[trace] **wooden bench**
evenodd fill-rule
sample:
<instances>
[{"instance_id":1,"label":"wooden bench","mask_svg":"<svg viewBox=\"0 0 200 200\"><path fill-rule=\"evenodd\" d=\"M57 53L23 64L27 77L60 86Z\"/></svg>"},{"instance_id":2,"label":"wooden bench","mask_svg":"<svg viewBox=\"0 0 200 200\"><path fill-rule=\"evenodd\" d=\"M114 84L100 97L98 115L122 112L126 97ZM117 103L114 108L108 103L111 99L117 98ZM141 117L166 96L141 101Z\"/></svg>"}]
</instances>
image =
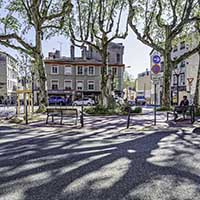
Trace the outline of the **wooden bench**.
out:
<instances>
[{"instance_id":1,"label":"wooden bench","mask_svg":"<svg viewBox=\"0 0 200 200\"><path fill-rule=\"evenodd\" d=\"M66 118L71 118L69 119L74 118L75 120L75 124L77 124L78 118L78 112L77 108L73 108L61 107L47 107L47 113L46 124L48 124L49 117L52 117L52 122L54 122L54 117L59 117L60 119L60 124L63 124L63 119Z\"/></svg>"},{"instance_id":2,"label":"wooden bench","mask_svg":"<svg viewBox=\"0 0 200 200\"><path fill-rule=\"evenodd\" d=\"M54 122L54 117L60 117L61 115L61 111L55 108L47 108L47 113L46 124L48 124L48 121L49 117L52 117L52 122Z\"/></svg>"},{"instance_id":3,"label":"wooden bench","mask_svg":"<svg viewBox=\"0 0 200 200\"><path fill-rule=\"evenodd\" d=\"M74 108L69 108L67 109L61 109L61 117L60 124L62 125L63 118L74 118L75 119L74 123L75 121L75 125L77 125L78 117L78 110Z\"/></svg>"},{"instance_id":4,"label":"wooden bench","mask_svg":"<svg viewBox=\"0 0 200 200\"><path fill-rule=\"evenodd\" d=\"M176 121L178 114L182 114L183 116L184 121L186 119L186 115L189 115L190 117L191 123L194 123L195 121L195 116L194 105L190 105L192 106L188 106L185 111L181 112L183 113L178 113L177 111L177 107L175 107L173 111L168 111L167 114L167 121L169 121L169 115L173 115L174 118L173 121Z\"/></svg>"}]
</instances>

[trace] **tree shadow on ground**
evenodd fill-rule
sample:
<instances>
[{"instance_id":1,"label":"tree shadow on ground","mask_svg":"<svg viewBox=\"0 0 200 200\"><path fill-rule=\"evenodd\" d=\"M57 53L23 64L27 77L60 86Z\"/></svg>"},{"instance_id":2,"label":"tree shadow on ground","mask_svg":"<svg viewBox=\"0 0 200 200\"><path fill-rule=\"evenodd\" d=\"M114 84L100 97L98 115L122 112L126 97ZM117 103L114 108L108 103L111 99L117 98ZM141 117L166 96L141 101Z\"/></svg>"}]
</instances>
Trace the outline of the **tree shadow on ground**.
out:
<instances>
[{"instance_id":1,"label":"tree shadow on ground","mask_svg":"<svg viewBox=\"0 0 200 200\"><path fill-rule=\"evenodd\" d=\"M159 131L148 134L142 133L133 133L134 138L130 137L131 133L119 134L109 132L109 130L118 130L118 123L114 126L112 121L108 127L101 127L101 121L97 120L101 129L95 130L95 124L92 124L88 132L81 132L81 130L71 130L69 134L66 130L50 131L45 133L38 129L22 129L14 131L12 127L3 129L4 138L0 138L0 169L1 173L0 180L0 197L7 195L10 191L17 190L19 186L23 192L23 199L28 200L46 200L65 199L70 200L74 199L81 200L121 200L126 197L126 199L139 199L138 195L128 196L132 191L156 178L170 176L175 182L186 179L197 185L200 185L200 179L198 175L189 170L183 170L180 162L178 167L165 165L149 161L155 157L155 152L160 148L160 144L165 145L163 149L170 149L171 153L165 160L166 163L185 152L182 150L177 151L174 147L167 146L170 142L167 138L175 135L173 142L178 141L182 143L187 133L178 133L175 131ZM10 138L10 132L15 138ZM188 143L192 148L194 143ZM116 173L112 173L116 169Z\"/></svg>"}]
</instances>

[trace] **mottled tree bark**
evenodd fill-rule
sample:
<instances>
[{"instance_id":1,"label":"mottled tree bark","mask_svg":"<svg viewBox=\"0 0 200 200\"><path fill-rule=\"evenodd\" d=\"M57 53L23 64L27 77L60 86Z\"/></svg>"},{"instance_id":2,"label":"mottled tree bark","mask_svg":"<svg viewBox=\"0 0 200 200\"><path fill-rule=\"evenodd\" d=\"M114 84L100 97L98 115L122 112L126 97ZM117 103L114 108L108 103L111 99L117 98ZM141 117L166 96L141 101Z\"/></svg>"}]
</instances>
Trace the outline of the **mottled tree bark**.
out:
<instances>
[{"instance_id":1,"label":"mottled tree bark","mask_svg":"<svg viewBox=\"0 0 200 200\"><path fill-rule=\"evenodd\" d=\"M198 52L199 62L198 69L197 78L195 90L194 103L194 105L199 106L200 90L199 92L200 88L199 86L200 84L200 51Z\"/></svg>"}]
</instances>

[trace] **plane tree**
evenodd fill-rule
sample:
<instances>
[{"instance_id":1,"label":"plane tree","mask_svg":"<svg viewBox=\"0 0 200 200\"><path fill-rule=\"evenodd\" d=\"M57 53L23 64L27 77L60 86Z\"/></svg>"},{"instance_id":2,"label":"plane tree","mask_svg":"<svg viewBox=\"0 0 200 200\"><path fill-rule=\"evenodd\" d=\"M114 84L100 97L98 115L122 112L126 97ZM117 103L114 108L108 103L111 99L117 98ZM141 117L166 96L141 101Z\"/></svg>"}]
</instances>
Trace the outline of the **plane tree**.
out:
<instances>
[{"instance_id":1,"label":"plane tree","mask_svg":"<svg viewBox=\"0 0 200 200\"><path fill-rule=\"evenodd\" d=\"M199 20L198 12L196 8L199 0L146 0L148 1L140 0L128 0L129 4L129 10L128 23L131 29L136 35L139 40L146 45L152 48L163 56L164 60L164 66L163 97L162 101L164 106L169 107L170 105L170 91L171 75L172 71L179 63L197 52L200 48L200 44L197 44L194 48L190 48L187 52L176 58L172 58L171 53L173 48L177 43L186 33L190 32L191 28L195 25L196 21Z\"/></svg>"},{"instance_id":2,"label":"plane tree","mask_svg":"<svg viewBox=\"0 0 200 200\"><path fill-rule=\"evenodd\" d=\"M72 6L70 0L65 0L61 1L57 0L12 0L8 1L4 0L1 0L0 8L1 12L0 19L0 44L18 51L28 55L33 61L39 85L39 111L43 111L47 103L47 93L46 82L47 78L46 76L44 63L42 49L42 40L46 39L52 36L61 30L64 24L65 19L70 11Z\"/></svg>"},{"instance_id":3,"label":"plane tree","mask_svg":"<svg viewBox=\"0 0 200 200\"><path fill-rule=\"evenodd\" d=\"M194 103L195 105L199 106L200 96L200 48L198 51L198 59L199 59L197 75L197 79L195 87ZM200 20L199 19L196 23L195 28L198 35L198 36L199 38L200 37ZM199 10L200 10L200 0L199 2ZM200 11L199 11L199 15L200 15ZM197 39L199 39L200 42L200 38Z\"/></svg>"},{"instance_id":4,"label":"plane tree","mask_svg":"<svg viewBox=\"0 0 200 200\"><path fill-rule=\"evenodd\" d=\"M89 46L95 50L99 53L102 59L101 76L101 91L100 104L106 108L112 106L113 74L109 72L108 67L108 47L110 43L116 39L123 39L127 36L128 26L127 22L127 18L125 14L126 2L125 0L77 0L74 4L70 17L67 22L67 32L69 31L72 43L75 45L80 47Z\"/></svg>"}]
</instances>

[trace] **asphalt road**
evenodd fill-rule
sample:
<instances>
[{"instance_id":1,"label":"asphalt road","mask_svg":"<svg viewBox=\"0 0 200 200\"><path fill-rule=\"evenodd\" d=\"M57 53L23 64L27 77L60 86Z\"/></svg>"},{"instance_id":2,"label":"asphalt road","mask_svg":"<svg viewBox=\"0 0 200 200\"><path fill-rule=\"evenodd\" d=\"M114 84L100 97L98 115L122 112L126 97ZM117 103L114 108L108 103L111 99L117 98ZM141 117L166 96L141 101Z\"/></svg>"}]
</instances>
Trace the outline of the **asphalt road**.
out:
<instances>
[{"instance_id":1,"label":"asphalt road","mask_svg":"<svg viewBox=\"0 0 200 200\"><path fill-rule=\"evenodd\" d=\"M0 200L200 200L200 137L199 132L192 132L192 128L177 129L167 127L166 123L161 123L162 116L160 116L160 128L150 128L153 116L149 114L148 116L138 116L132 118L132 125L130 129L125 129L126 117L87 117L85 123L85 129L67 124L63 126L56 125L34 124L27 126L19 126L4 124L0 124ZM144 126L149 127L145 129Z\"/></svg>"}]
</instances>

